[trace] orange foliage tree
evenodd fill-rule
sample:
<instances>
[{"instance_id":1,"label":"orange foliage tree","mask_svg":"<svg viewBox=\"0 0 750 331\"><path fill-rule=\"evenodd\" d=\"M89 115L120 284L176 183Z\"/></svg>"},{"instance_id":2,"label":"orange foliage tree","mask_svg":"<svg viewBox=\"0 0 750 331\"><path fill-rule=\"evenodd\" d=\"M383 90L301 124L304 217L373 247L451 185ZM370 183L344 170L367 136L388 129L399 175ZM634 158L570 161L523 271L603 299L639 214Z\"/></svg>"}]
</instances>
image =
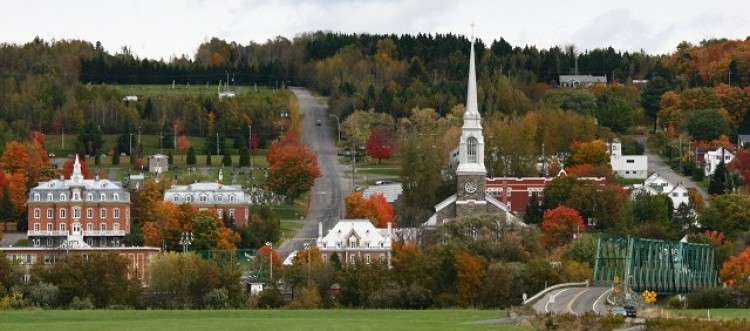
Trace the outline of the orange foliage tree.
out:
<instances>
[{"instance_id":1,"label":"orange foliage tree","mask_svg":"<svg viewBox=\"0 0 750 331\"><path fill-rule=\"evenodd\" d=\"M571 165L588 164L593 166L608 165L610 159L607 153L607 144L601 140L594 140L587 142L576 141L571 144L570 148L572 153L571 160L570 159Z\"/></svg>"},{"instance_id":2,"label":"orange foliage tree","mask_svg":"<svg viewBox=\"0 0 750 331\"><path fill-rule=\"evenodd\" d=\"M63 176L66 178L70 178L71 174L72 176L75 160L75 158L69 158L63 165ZM78 159L81 167L81 172L84 178L88 179L92 178L91 173L88 168L85 159Z\"/></svg>"},{"instance_id":3,"label":"orange foliage tree","mask_svg":"<svg viewBox=\"0 0 750 331\"><path fill-rule=\"evenodd\" d=\"M542 241L550 247L557 247L568 243L572 241L575 234L585 232L585 225L583 219L575 209L564 206L559 206L557 208L545 211L541 227L543 234Z\"/></svg>"},{"instance_id":4,"label":"orange foliage tree","mask_svg":"<svg viewBox=\"0 0 750 331\"><path fill-rule=\"evenodd\" d=\"M268 176L266 180L266 185L274 192L285 195L292 201L311 188L316 178L321 176L316 154L307 147L299 142L296 135L289 134L289 136L285 135L280 140L273 143L269 149L267 159L269 163Z\"/></svg>"},{"instance_id":5,"label":"orange foliage tree","mask_svg":"<svg viewBox=\"0 0 750 331\"><path fill-rule=\"evenodd\" d=\"M458 305L465 308L473 305L477 292L483 281L485 270L481 259L466 253L461 253L456 255L454 263L457 275L457 301Z\"/></svg>"},{"instance_id":6,"label":"orange foliage tree","mask_svg":"<svg viewBox=\"0 0 750 331\"><path fill-rule=\"evenodd\" d=\"M366 199L358 192L353 192L345 199L347 217L352 218L368 218L376 227L385 228L390 221L395 228L396 224L394 212L392 205L384 198L383 194L375 194Z\"/></svg>"},{"instance_id":7,"label":"orange foliage tree","mask_svg":"<svg viewBox=\"0 0 750 331\"><path fill-rule=\"evenodd\" d=\"M739 283L744 283L750 275L750 248L747 248L738 255L730 257L729 260L724 263L720 271L720 275L721 279L730 283L730 284Z\"/></svg>"}]
</instances>

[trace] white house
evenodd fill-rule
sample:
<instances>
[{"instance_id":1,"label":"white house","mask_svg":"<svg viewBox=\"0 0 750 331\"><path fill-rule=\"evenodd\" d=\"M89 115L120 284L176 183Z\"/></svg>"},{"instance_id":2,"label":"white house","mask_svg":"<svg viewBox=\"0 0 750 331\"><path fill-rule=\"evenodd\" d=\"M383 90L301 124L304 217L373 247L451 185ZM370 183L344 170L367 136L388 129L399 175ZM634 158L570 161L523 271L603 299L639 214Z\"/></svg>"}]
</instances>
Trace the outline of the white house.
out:
<instances>
[{"instance_id":1,"label":"white house","mask_svg":"<svg viewBox=\"0 0 750 331\"><path fill-rule=\"evenodd\" d=\"M610 158L610 162L613 172L618 176L622 178L635 179L640 179L648 177L648 157L645 155L612 155Z\"/></svg>"},{"instance_id":2,"label":"white house","mask_svg":"<svg viewBox=\"0 0 750 331\"><path fill-rule=\"evenodd\" d=\"M607 76L578 75L559 75L559 82L560 86L565 87L589 87L600 84L607 84Z\"/></svg>"},{"instance_id":3,"label":"white house","mask_svg":"<svg viewBox=\"0 0 750 331\"><path fill-rule=\"evenodd\" d=\"M319 222L319 236L316 241L316 245L320 251L323 262L328 262L333 254L337 254L342 265L352 264L361 259L366 264L378 261L387 263L389 268L391 264L392 243L393 233L390 222L387 229L378 229L367 219L341 219L324 237L323 232L323 225Z\"/></svg>"},{"instance_id":4,"label":"white house","mask_svg":"<svg viewBox=\"0 0 750 331\"><path fill-rule=\"evenodd\" d=\"M706 151L703 156L701 164L704 170L706 176L713 175L718 165L723 161L725 165L730 163L734 159L735 155L730 151L722 147L720 147L715 150L711 151Z\"/></svg>"},{"instance_id":5,"label":"white house","mask_svg":"<svg viewBox=\"0 0 750 331\"><path fill-rule=\"evenodd\" d=\"M681 182L676 185L669 182L658 174L654 173L645 180L643 184L636 184L631 194L633 196L640 193L644 193L652 195L662 194L668 196L672 202L673 208L675 210L683 203L689 206L689 191Z\"/></svg>"}]
</instances>

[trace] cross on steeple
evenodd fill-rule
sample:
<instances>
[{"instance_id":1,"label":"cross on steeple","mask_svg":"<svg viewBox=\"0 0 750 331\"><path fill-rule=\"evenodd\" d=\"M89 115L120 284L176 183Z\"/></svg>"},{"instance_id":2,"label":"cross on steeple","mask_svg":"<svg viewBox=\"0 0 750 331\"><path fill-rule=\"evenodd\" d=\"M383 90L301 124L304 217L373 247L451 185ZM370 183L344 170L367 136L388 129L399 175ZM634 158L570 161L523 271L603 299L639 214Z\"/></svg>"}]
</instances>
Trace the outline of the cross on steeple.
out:
<instances>
[{"instance_id":1,"label":"cross on steeple","mask_svg":"<svg viewBox=\"0 0 750 331\"><path fill-rule=\"evenodd\" d=\"M473 44L474 41L474 29L475 25L473 21L470 25L471 27L471 40Z\"/></svg>"}]
</instances>

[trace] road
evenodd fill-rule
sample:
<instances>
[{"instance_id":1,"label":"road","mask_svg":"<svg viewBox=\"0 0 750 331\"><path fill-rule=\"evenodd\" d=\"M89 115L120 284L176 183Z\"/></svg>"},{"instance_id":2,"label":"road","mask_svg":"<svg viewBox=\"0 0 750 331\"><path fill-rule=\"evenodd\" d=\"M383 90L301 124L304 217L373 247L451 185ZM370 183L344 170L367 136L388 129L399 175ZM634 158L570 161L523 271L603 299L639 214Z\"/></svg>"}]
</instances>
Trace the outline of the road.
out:
<instances>
[{"instance_id":1,"label":"road","mask_svg":"<svg viewBox=\"0 0 750 331\"><path fill-rule=\"evenodd\" d=\"M572 288L565 288L552 291L533 304L533 308L538 312L543 314L547 313L564 314L569 313L579 315L592 311L597 314L603 314L609 311L606 305L606 297L610 291L610 287L574 287Z\"/></svg>"},{"instance_id":2,"label":"road","mask_svg":"<svg viewBox=\"0 0 750 331\"><path fill-rule=\"evenodd\" d=\"M646 136L640 136L636 138L644 147L644 154L647 155L648 163L648 172L652 173L656 172L672 184L682 183L686 188L690 189L692 188L697 190L703 197L704 202L707 206L709 202L709 195L690 178L677 173L670 168L668 164L664 162L660 156L650 151L649 150Z\"/></svg>"},{"instance_id":3,"label":"road","mask_svg":"<svg viewBox=\"0 0 750 331\"><path fill-rule=\"evenodd\" d=\"M311 190L312 197L309 209L302 226L295 238L287 238L281 245L277 251L281 258L285 258L294 250L304 249L304 243L314 244L318 236L318 223L323 222L324 235L336 224L343 212L344 197L348 189L346 177L338 161L337 151L332 139L329 117L327 110L327 105L319 103L307 90L302 88L290 87L290 89L297 97L302 115L302 139L318 156L318 162L321 172L321 177L316 180ZM320 126L315 124L320 120Z\"/></svg>"}]
</instances>

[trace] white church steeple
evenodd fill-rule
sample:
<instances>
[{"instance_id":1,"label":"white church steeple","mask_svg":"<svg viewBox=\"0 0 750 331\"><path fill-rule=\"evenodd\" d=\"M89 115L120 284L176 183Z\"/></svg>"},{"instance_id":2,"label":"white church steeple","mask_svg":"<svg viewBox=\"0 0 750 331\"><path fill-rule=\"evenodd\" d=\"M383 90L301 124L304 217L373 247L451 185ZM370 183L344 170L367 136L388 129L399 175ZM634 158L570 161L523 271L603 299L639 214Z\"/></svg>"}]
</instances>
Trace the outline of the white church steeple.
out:
<instances>
[{"instance_id":1,"label":"white church steeple","mask_svg":"<svg viewBox=\"0 0 750 331\"><path fill-rule=\"evenodd\" d=\"M487 171L484 165L484 141L482 133L481 118L478 108L475 63L474 40L472 37L471 48L466 108L459 146L459 164L457 170L457 175L486 175Z\"/></svg>"},{"instance_id":2,"label":"white church steeple","mask_svg":"<svg viewBox=\"0 0 750 331\"><path fill-rule=\"evenodd\" d=\"M82 182L84 178L81 169L81 163L80 165L78 154L76 154L74 163L73 167L73 171L70 178L72 182L78 184L82 183Z\"/></svg>"}]
</instances>

